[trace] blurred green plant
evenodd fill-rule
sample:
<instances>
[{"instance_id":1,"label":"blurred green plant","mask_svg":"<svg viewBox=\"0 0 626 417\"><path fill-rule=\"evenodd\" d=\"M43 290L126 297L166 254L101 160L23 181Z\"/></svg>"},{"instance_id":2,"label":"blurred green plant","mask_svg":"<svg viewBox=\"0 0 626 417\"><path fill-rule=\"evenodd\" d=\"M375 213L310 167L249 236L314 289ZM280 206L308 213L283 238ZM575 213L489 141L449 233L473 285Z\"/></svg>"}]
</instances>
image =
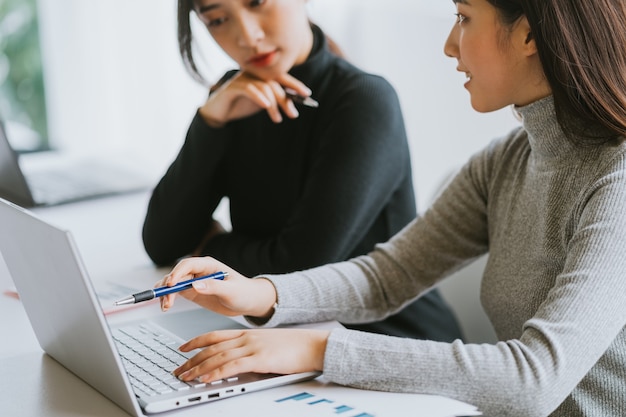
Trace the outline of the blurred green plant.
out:
<instances>
[{"instance_id":1,"label":"blurred green plant","mask_svg":"<svg viewBox=\"0 0 626 417\"><path fill-rule=\"evenodd\" d=\"M39 137L39 148L47 148L47 123L45 97L38 24L36 0L0 0L0 118L17 123L35 132Z\"/></svg>"}]
</instances>

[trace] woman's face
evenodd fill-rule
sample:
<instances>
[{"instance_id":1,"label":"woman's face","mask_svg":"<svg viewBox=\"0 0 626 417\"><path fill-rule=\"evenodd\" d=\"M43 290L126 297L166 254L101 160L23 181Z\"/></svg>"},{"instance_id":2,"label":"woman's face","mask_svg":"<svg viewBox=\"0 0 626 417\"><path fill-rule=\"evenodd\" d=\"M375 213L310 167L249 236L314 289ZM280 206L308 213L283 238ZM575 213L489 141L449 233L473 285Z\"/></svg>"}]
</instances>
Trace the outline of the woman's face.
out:
<instances>
[{"instance_id":1,"label":"woman's face","mask_svg":"<svg viewBox=\"0 0 626 417\"><path fill-rule=\"evenodd\" d=\"M454 0L457 7L457 20L451 31L444 48L445 54L458 60L457 70L466 74L467 80L464 86L469 91L473 108L480 112L488 112L497 110L512 104L521 106L529 104L550 94L550 89L542 69L528 23L525 17L520 18L512 27L504 27L499 18L497 9L486 0Z\"/></svg>"},{"instance_id":2,"label":"woman's face","mask_svg":"<svg viewBox=\"0 0 626 417\"><path fill-rule=\"evenodd\" d=\"M272 79L279 75L287 72L295 65L303 63L307 58L312 46L313 40L306 9L306 0L195 0L195 11L219 46L244 70L262 79Z\"/></svg>"}]
</instances>

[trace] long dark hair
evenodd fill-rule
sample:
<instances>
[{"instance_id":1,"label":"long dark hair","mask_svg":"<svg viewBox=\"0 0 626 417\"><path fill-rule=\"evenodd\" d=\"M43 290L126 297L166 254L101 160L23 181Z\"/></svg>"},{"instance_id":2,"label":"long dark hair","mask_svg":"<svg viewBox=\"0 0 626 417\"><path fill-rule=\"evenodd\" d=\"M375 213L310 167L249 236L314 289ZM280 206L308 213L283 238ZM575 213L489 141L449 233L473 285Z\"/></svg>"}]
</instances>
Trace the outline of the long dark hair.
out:
<instances>
[{"instance_id":1,"label":"long dark hair","mask_svg":"<svg viewBox=\"0 0 626 417\"><path fill-rule=\"evenodd\" d=\"M205 86L207 82L198 69L193 57L192 46L192 34L190 16L192 11L194 11L194 0L178 0L177 25L177 31L179 51L186 69L194 79ZM326 40L330 50L335 54L341 57L345 57L344 53L332 39L326 36Z\"/></svg>"},{"instance_id":2,"label":"long dark hair","mask_svg":"<svg viewBox=\"0 0 626 417\"><path fill-rule=\"evenodd\" d=\"M177 25L177 32L179 51L186 69L194 79L203 84L206 84L206 81L199 71L193 57L192 48L192 36L190 14L194 9L194 5L193 0L178 0Z\"/></svg>"},{"instance_id":3,"label":"long dark hair","mask_svg":"<svg viewBox=\"0 0 626 417\"><path fill-rule=\"evenodd\" d=\"M579 143L594 143L621 140L626 136L626 2L620 0L486 0L497 9L504 25L513 25L521 16L526 16L531 29L531 34L535 41L546 78L552 89L558 121L564 131L573 140ZM581 127L590 125L603 127L606 134L601 137L589 137Z\"/></svg>"}]
</instances>

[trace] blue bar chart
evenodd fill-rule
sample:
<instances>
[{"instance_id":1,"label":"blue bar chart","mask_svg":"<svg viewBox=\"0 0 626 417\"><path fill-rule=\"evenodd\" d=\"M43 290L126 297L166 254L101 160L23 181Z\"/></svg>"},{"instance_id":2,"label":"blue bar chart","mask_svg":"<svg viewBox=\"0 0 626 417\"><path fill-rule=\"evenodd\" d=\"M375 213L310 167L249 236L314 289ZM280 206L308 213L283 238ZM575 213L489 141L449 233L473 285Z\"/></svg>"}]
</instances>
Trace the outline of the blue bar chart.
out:
<instances>
[{"instance_id":1,"label":"blue bar chart","mask_svg":"<svg viewBox=\"0 0 626 417\"><path fill-rule=\"evenodd\" d=\"M308 407L315 407L316 414L323 416L331 416L335 415L343 417L376 417L376 415L358 409L352 406L336 402L333 400L322 397L306 392L302 392L285 397L275 400L276 403L295 402L301 402L302 405ZM313 411L312 409L306 411Z\"/></svg>"}]
</instances>

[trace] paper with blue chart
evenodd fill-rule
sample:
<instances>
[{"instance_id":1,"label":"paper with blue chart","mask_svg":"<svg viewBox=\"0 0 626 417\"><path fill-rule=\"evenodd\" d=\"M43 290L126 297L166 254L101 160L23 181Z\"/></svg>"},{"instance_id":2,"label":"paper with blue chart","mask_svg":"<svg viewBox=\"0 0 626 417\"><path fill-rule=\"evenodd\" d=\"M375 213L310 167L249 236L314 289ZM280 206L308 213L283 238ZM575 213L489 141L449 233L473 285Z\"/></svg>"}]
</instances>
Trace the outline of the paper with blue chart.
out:
<instances>
[{"instance_id":1,"label":"paper with blue chart","mask_svg":"<svg viewBox=\"0 0 626 417\"><path fill-rule=\"evenodd\" d=\"M321 377L312 381L266 390L216 402L207 406L211 416L221 416L246 415L253 409L255 415L278 417L395 417L401 416L428 417L477 416L482 414L472 405L444 397L429 395L393 393L359 390L327 383Z\"/></svg>"}]
</instances>

